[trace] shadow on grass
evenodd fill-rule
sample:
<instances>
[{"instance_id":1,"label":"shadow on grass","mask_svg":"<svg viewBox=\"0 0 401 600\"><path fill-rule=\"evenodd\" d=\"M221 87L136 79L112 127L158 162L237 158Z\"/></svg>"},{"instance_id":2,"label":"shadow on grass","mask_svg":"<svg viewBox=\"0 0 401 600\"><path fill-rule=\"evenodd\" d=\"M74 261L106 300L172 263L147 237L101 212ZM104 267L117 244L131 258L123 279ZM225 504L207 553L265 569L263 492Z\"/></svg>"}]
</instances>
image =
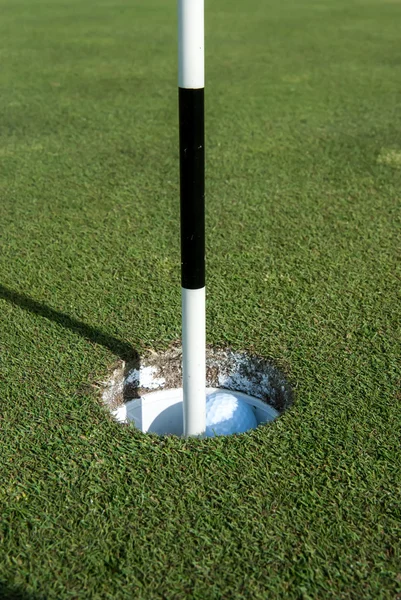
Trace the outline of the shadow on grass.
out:
<instances>
[{"instance_id":1,"label":"shadow on grass","mask_svg":"<svg viewBox=\"0 0 401 600\"><path fill-rule=\"evenodd\" d=\"M45 600L44 596L33 595L22 590L17 586L4 582L0 581L0 596L1 600Z\"/></svg>"},{"instance_id":2,"label":"shadow on grass","mask_svg":"<svg viewBox=\"0 0 401 600\"><path fill-rule=\"evenodd\" d=\"M0 284L0 297L13 304L23 309L52 321L68 329L94 343L104 346L125 361L129 361L139 365L139 354L131 345L77 320L64 313L60 312L32 299L25 295L10 289Z\"/></svg>"}]
</instances>

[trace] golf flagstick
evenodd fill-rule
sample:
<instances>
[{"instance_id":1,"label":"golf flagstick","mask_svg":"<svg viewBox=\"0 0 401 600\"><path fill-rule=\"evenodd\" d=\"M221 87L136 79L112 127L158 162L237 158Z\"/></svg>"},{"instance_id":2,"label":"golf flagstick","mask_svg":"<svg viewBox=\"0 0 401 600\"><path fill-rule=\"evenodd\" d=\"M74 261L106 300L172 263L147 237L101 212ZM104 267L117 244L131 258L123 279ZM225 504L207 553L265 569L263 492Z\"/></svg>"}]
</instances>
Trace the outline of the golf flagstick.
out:
<instances>
[{"instance_id":1,"label":"golf flagstick","mask_svg":"<svg viewBox=\"0 0 401 600\"><path fill-rule=\"evenodd\" d=\"M204 0L178 0L178 66L179 112L180 168L181 255L182 309L182 357L183 379L183 424L185 437L204 435L206 427L206 336L205 313L205 251L204 150Z\"/></svg>"}]
</instances>

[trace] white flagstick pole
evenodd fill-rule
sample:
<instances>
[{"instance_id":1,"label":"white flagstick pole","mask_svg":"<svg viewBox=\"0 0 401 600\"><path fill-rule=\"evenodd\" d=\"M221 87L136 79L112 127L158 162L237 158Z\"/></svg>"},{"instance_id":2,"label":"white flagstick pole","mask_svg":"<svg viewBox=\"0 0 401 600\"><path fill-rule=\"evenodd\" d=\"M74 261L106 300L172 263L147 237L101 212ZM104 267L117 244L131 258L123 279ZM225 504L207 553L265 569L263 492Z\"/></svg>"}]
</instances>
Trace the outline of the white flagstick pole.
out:
<instances>
[{"instance_id":1,"label":"white flagstick pole","mask_svg":"<svg viewBox=\"0 0 401 600\"><path fill-rule=\"evenodd\" d=\"M182 298L183 400L184 437L204 435L206 427L206 344L205 303L205 242L204 153L204 0L178 0L178 63L180 155L181 255Z\"/></svg>"}]
</instances>

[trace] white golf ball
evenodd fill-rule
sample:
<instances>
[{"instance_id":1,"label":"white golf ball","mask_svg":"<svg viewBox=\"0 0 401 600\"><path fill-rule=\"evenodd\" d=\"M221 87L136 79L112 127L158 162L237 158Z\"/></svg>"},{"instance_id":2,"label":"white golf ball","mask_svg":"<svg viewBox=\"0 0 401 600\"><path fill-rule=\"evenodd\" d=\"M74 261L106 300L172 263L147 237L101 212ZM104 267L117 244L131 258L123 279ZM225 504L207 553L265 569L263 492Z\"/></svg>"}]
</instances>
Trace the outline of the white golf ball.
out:
<instances>
[{"instance_id":1,"label":"white golf ball","mask_svg":"<svg viewBox=\"0 0 401 600\"><path fill-rule=\"evenodd\" d=\"M254 412L251 406L247 403L239 399L233 394L227 391L216 391L206 397L206 437L211 437L221 435L228 435L236 433L241 433L257 427L257 420Z\"/></svg>"}]
</instances>

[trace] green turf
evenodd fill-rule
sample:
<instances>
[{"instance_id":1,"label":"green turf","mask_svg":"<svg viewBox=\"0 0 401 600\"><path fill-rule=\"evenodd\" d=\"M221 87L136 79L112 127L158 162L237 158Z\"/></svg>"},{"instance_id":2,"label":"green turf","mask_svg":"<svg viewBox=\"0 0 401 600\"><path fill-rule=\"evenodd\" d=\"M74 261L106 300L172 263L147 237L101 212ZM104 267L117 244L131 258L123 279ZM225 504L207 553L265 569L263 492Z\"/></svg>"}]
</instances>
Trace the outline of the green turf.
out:
<instances>
[{"instance_id":1,"label":"green turf","mask_svg":"<svg viewBox=\"0 0 401 600\"><path fill-rule=\"evenodd\" d=\"M208 342L268 356L293 382L296 394L293 408L273 424L240 436L200 441L149 436L113 422L99 402L95 388L118 358L163 349L180 337L180 284L175 3L161 0L0 0L0 351L0 598L34 600L110 599L385 599L401 598L401 582L400 255L401 123L399 30L401 7L399 0L222 0L206 2L207 234Z\"/></svg>"}]
</instances>

